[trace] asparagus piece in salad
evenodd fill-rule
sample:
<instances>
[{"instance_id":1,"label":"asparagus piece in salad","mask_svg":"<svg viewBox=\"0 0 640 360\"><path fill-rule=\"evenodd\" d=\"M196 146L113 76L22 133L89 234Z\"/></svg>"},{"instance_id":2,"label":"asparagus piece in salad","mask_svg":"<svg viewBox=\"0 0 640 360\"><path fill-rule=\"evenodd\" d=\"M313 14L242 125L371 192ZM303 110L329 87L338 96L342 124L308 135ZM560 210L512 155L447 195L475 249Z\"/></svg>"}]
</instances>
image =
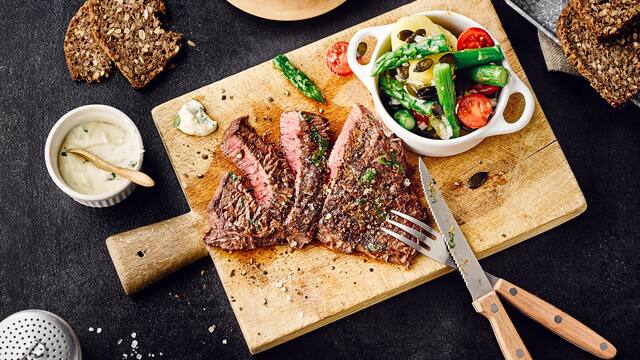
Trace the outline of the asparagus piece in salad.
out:
<instances>
[{"instance_id":1,"label":"asparagus piece in salad","mask_svg":"<svg viewBox=\"0 0 640 360\"><path fill-rule=\"evenodd\" d=\"M434 129L439 138L448 139L453 130L447 120L443 116L443 109L439 103L435 101L427 101L418 99L412 96L406 91L401 83L387 72L384 72L379 79L379 83L382 90L386 95L400 103L405 109L414 111L419 114L429 117L429 123ZM455 123L455 118L452 119Z\"/></svg>"},{"instance_id":2,"label":"asparagus piece in salad","mask_svg":"<svg viewBox=\"0 0 640 360\"><path fill-rule=\"evenodd\" d=\"M500 45L495 45L495 46L457 51L452 53L454 57L455 65L456 69L468 68L495 62L500 62L505 58Z\"/></svg>"},{"instance_id":3,"label":"asparagus piece in salad","mask_svg":"<svg viewBox=\"0 0 640 360\"><path fill-rule=\"evenodd\" d=\"M468 73L471 80L477 83L482 84L503 87L507 84L508 80L509 73L507 69L499 65L487 64L489 65L483 65L470 69Z\"/></svg>"},{"instance_id":4,"label":"asparagus piece in salad","mask_svg":"<svg viewBox=\"0 0 640 360\"><path fill-rule=\"evenodd\" d=\"M278 54L273 60L274 66L281 71L287 80L299 90L305 96L324 104L325 101L319 89L308 77L304 72L294 67L286 56L282 54Z\"/></svg>"},{"instance_id":5,"label":"asparagus piece in salad","mask_svg":"<svg viewBox=\"0 0 640 360\"><path fill-rule=\"evenodd\" d=\"M446 63L439 63L434 66L434 73L437 95L443 110L443 124L448 124L447 128L439 131L436 127L436 131L441 138L442 139L457 138L460 134L460 128L457 122L455 114L456 97L455 92L455 88L453 80L453 72L450 64Z\"/></svg>"},{"instance_id":6,"label":"asparagus piece in salad","mask_svg":"<svg viewBox=\"0 0 640 360\"><path fill-rule=\"evenodd\" d=\"M402 109L397 111L396 111L393 116L394 119L404 128L408 130L412 130L415 127L416 123L415 119L411 113L407 110L406 109Z\"/></svg>"},{"instance_id":7,"label":"asparagus piece in salad","mask_svg":"<svg viewBox=\"0 0 640 360\"><path fill-rule=\"evenodd\" d=\"M386 70L398 68L404 63L410 60L418 59L427 56L449 51L451 50L448 42L444 34L439 34L431 38L429 38L422 42L405 44L394 50L386 53L379 57L374 64L374 69L371 76L376 76Z\"/></svg>"}]
</instances>

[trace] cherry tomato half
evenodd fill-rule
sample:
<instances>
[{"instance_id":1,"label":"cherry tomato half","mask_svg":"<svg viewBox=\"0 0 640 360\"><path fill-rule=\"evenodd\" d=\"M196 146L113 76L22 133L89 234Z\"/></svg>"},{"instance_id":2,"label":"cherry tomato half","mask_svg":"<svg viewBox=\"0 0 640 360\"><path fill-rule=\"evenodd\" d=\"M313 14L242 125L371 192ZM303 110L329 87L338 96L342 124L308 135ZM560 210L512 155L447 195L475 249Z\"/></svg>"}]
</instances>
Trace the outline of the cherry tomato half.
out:
<instances>
[{"instance_id":1,"label":"cherry tomato half","mask_svg":"<svg viewBox=\"0 0 640 360\"><path fill-rule=\"evenodd\" d=\"M478 84L474 84L470 86L469 86L467 90L470 93L475 94L490 95L495 93L501 89L500 87L491 85Z\"/></svg>"},{"instance_id":2,"label":"cherry tomato half","mask_svg":"<svg viewBox=\"0 0 640 360\"><path fill-rule=\"evenodd\" d=\"M326 57L326 61L327 65L332 72L337 75L342 76L348 76L353 73L348 64L347 58L347 54L348 42L344 41L339 41L332 46L328 49Z\"/></svg>"},{"instance_id":3,"label":"cherry tomato half","mask_svg":"<svg viewBox=\"0 0 640 360\"><path fill-rule=\"evenodd\" d=\"M491 101L485 96L480 94L471 94L463 97L457 104L457 116L464 125L472 129L477 129L486 125L490 115L491 115L492 109Z\"/></svg>"},{"instance_id":4,"label":"cherry tomato half","mask_svg":"<svg viewBox=\"0 0 640 360\"><path fill-rule=\"evenodd\" d=\"M480 28L475 27L471 27L462 32L458 38L457 46L457 50L471 49L478 48L494 46L495 44L490 35L484 30Z\"/></svg>"}]
</instances>

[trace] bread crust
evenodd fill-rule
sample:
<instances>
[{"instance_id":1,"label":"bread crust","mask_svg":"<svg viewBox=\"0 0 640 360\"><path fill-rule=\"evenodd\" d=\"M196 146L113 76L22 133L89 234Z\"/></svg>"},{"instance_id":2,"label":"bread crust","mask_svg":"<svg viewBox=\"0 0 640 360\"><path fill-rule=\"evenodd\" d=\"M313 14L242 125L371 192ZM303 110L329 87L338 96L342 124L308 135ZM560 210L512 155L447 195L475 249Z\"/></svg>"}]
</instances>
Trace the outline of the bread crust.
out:
<instances>
[{"instance_id":1,"label":"bread crust","mask_svg":"<svg viewBox=\"0 0 640 360\"><path fill-rule=\"evenodd\" d=\"M624 30L640 24L640 2L637 0L576 0L574 7L579 12L581 17L587 24L590 30L600 38L614 37L622 33Z\"/></svg>"}]
</instances>

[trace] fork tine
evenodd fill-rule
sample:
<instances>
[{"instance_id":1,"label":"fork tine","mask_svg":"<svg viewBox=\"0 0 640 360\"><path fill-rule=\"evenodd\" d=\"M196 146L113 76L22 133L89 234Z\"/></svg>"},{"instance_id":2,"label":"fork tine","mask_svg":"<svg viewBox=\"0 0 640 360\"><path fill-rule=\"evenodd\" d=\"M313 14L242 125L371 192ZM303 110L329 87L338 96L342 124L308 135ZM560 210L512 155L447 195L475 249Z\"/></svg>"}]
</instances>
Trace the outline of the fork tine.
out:
<instances>
[{"instance_id":1,"label":"fork tine","mask_svg":"<svg viewBox=\"0 0 640 360\"><path fill-rule=\"evenodd\" d=\"M398 222L391 220L388 217L385 221L395 226L408 233L416 238L421 242L426 243L424 244L428 246L427 242L426 241L427 239L431 240L428 236L410 227Z\"/></svg>"},{"instance_id":2,"label":"fork tine","mask_svg":"<svg viewBox=\"0 0 640 360\"><path fill-rule=\"evenodd\" d=\"M430 257L428 248L426 249L415 242L410 240L402 235L396 233L385 228L381 228L382 231L393 237L414 249L415 250L425 256Z\"/></svg>"},{"instance_id":3,"label":"fork tine","mask_svg":"<svg viewBox=\"0 0 640 360\"><path fill-rule=\"evenodd\" d=\"M435 230L425 223L413 217L395 210L391 210L391 214L392 213L407 220L420 227L424 230L428 232L432 235L438 240L441 236L441 234Z\"/></svg>"}]
</instances>

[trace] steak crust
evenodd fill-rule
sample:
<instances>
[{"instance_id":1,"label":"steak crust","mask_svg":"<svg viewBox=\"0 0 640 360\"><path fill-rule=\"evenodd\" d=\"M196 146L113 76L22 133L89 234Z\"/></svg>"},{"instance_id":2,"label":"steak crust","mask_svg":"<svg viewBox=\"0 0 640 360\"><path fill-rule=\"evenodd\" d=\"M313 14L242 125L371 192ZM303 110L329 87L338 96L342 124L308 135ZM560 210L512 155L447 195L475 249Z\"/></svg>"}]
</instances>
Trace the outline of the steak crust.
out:
<instances>
[{"instance_id":1,"label":"steak crust","mask_svg":"<svg viewBox=\"0 0 640 360\"><path fill-rule=\"evenodd\" d=\"M324 184L328 181L328 173L327 162L329 142L329 131L327 119L317 115L305 112L290 111L282 114L280 122L281 138L281 145L283 153L295 175L295 201L285 221L287 238L292 247L301 247L311 242L316 231L325 196Z\"/></svg>"},{"instance_id":2,"label":"steak crust","mask_svg":"<svg viewBox=\"0 0 640 360\"><path fill-rule=\"evenodd\" d=\"M248 250L282 243L284 232L283 223L291 207L294 195L293 185L294 177L286 162L275 148L258 135L252 127L247 124L248 116L233 120L225 132L221 146L223 152L246 176L240 177L231 173L223 176L208 208L210 229L204 240L207 244L227 250Z\"/></svg>"},{"instance_id":3,"label":"steak crust","mask_svg":"<svg viewBox=\"0 0 640 360\"><path fill-rule=\"evenodd\" d=\"M408 168L400 140L395 137L388 137L384 134L380 121L363 106L354 106L332 151L329 162L331 168L330 191L325 201L317 235L317 239L329 247L346 253L361 252L375 259L409 266L416 255L415 250L381 231L381 226L391 210L396 210L425 221L427 216L416 195L418 191L411 185L406 172Z\"/></svg>"}]
</instances>

